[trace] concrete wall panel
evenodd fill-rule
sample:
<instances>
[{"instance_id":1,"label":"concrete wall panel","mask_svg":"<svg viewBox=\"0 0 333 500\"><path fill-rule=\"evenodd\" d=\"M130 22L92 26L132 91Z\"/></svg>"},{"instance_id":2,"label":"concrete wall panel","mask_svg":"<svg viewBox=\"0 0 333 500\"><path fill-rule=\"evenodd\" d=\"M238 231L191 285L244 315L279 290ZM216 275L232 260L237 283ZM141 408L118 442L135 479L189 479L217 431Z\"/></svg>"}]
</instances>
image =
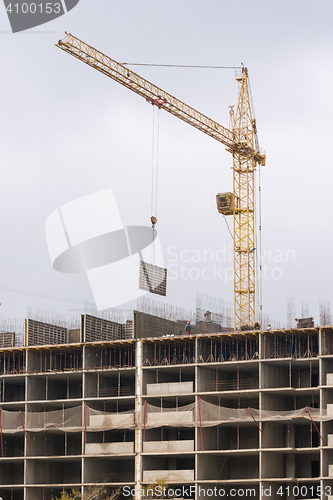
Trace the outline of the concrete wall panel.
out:
<instances>
[{"instance_id":1,"label":"concrete wall panel","mask_svg":"<svg viewBox=\"0 0 333 500\"><path fill-rule=\"evenodd\" d=\"M117 442L113 443L85 443L85 455L94 455L125 454L129 454L134 453L134 442Z\"/></svg>"},{"instance_id":2,"label":"concrete wall panel","mask_svg":"<svg viewBox=\"0 0 333 500\"><path fill-rule=\"evenodd\" d=\"M90 427L96 428L100 427L103 428L107 427L112 428L119 427L117 428L132 426L134 425L134 414L115 414L113 415L91 415L89 421L90 419Z\"/></svg>"},{"instance_id":3,"label":"concrete wall panel","mask_svg":"<svg viewBox=\"0 0 333 500\"><path fill-rule=\"evenodd\" d=\"M194 470L152 470L150 471L143 471L143 482L154 482L160 479L164 478L167 482L176 481L194 481Z\"/></svg>"},{"instance_id":4,"label":"concrete wall panel","mask_svg":"<svg viewBox=\"0 0 333 500\"><path fill-rule=\"evenodd\" d=\"M193 392L193 382L171 382L169 383L165 383L147 384L147 395L151 396L154 395L158 395L181 394L187 394Z\"/></svg>"},{"instance_id":5,"label":"concrete wall panel","mask_svg":"<svg viewBox=\"0 0 333 500\"><path fill-rule=\"evenodd\" d=\"M194 451L194 440L179 440L175 441L159 441L143 442L143 453L155 453L176 452L180 453L183 452L190 452Z\"/></svg>"},{"instance_id":6,"label":"concrete wall panel","mask_svg":"<svg viewBox=\"0 0 333 500\"><path fill-rule=\"evenodd\" d=\"M173 412L167 412L147 413L146 419L147 425L152 425L150 426L157 425L159 426L164 425L171 425L176 426L180 424L184 425L185 424L189 424L193 423L193 411L175 411Z\"/></svg>"}]
</instances>

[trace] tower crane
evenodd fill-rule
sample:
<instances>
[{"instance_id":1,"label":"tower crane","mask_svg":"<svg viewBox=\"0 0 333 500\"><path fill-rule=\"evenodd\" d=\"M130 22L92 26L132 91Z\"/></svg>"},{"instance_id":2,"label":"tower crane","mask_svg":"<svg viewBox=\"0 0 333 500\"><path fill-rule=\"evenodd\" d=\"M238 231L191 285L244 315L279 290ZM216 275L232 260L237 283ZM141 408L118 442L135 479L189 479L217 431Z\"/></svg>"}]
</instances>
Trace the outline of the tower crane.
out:
<instances>
[{"instance_id":1,"label":"tower crane","mask_svg":"<svg viewBox=\"0 0 333 500\"><path fill-rule=\"evenodd\" d=\"M250 92L248 78L248 70L244 67L236 73L236 79L239 83L239 97L235 113L231 107L232 118L231 129L224 127L148 81L129 69L72 35L66 32L66 36L57 43L57 47L78 59L141 96L148 102L170 113L220 142L224 145L226 150L233 155L233 193L221 193L217 195L217 210L224 215L233 215L234 253L234 326L235 330L254 327L255 321L255 189L254 183L255 173L258 165L265 165L265 154L259 147L256 122L252 115Z\"/></svg>"}]
</instances>

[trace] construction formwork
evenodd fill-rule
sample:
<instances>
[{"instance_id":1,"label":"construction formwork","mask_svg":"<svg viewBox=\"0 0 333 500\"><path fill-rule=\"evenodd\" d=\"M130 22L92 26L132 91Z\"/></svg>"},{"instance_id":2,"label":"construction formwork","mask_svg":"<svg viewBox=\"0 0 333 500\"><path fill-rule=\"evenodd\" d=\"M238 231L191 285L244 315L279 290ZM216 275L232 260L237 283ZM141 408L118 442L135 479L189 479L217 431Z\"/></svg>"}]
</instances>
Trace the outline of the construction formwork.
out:
<instances>
[{"instance_id":1,"label":"construction formwork","mask_svg":"<svg viewBox=\"0 0 333 500\"><path fill-rule=\"evenodd\" d=\"M62 320L60 325L56 320L52 323L49 323L30 318L25 321L25 345L28 346L60 345L69 343L96 342L109 341L134 338L134 331L133 320L127 320L125 324L89 314L82 314L80 320L78 328L69 328ZM15 347L15 332L0 333L0 347Z\"/></svg>"},{"instance_id":2,"label":"construction formwork","mask_svg":"<svg viewBox=\"0 0 333 500\"><path fill-rule=\"evenodd\" d=\"M140 261L139 284L139 288L148 292L163 296L166 296L167 278L167 269L157 266L154 264L147 263L143 261Z\"/></svg>"},{"instance_id":3,"label":"construction formwork","mask_svg":"<svg viewBox=\"0 0 333 500\"><path fill-rule=\"evenodd\" d=\"M14 347L15 343L15 332L0 332L0 348L13 347Z\"/></svg>"},{"instance_id":4,"label":"construction formwork","mask_svg":"<svg viewBox=\"0 0 333 500\"><path fill-rule=\"evenodd\" d=\"M34 345L32 346L40 345L63 344L68 342L68 331L66 327L46 323L32 319L26 319L25 324L25 339L26 345Z\"/></svg>"},{"instance_id":5,"label":"construction formwork","mask_svg":"<svg viewBox=\"0 0 333 500\"><path fill-rule=\"evenodd\" d=\"M82 340L83 342L106 341L110 341L125 338L124 325L116 322L100 318L90 315L85 314L81 316L81 322Z\"/></svg>"},{"instance_id":6,"label":"construction formwork","mask_svg":"<svg viewBox=\"0 0 333 500\"><path fill-rule=\"evenodd\" d=\"M137 339L142 338L159 337L175 335L177 336L181 335L184 331L186 321L175 321L145 313L140 311L134 311L134 337Z\"/></svg>"},{"instance_id":7,"label":"construction formwork","mask_svg":"<svg viewBox=\"0 0 333 500\"><path fill-rule=\"evenodd\" d=\"M139 495L141 487L165 478L170 488L188 492L188 498L199 499L208 496L250 496L254 498L315 498L333 490L333 327L234 333L216 333L149 337L126 340L100 341L0 349L0 496L5 500L49 500L74 487L84 491L90 485L100 484L112 489L127 485Z\"/></svg>"}]
</instances>

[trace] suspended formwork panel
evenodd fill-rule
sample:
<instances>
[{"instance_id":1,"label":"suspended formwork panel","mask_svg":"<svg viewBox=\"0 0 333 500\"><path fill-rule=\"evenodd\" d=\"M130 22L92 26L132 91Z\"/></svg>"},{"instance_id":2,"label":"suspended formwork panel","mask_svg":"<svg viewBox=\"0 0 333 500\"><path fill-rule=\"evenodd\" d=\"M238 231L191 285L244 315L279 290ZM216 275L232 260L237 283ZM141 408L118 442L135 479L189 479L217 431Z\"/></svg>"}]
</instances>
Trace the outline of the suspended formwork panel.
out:
<instances>
[{"instance_id":1,"label":"suspended formwork panel","mask_svg":"<svg viewBox=\"0 0 333 500\"><path fill-rule=\"evenodd\" d=\"M140 260L139 286L140 289L148 292L163 296L166 296L167 276L167 269Z\"/></svg>"}]
</instances>

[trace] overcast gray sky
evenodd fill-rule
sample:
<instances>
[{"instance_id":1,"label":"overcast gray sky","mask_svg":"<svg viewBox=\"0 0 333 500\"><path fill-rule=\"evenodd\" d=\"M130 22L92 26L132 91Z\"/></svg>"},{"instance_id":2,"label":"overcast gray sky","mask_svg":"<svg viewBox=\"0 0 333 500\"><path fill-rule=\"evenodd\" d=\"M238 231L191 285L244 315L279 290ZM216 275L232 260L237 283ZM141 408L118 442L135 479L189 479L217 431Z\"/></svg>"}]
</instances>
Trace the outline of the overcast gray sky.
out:
<instances>
[{"instance_id":1,"label":"overcast gray sky","mask_svg":"<svg viewBox=\"0 0 333 500\"><path fill-rule=\"evenodd\" d=\"M318 300L332 301L332 160L330 154L332 139L332 103L333 5L331 0L207 0L150 1L146 0L80 0L79 5L62 17L40 27L12 35L4 7L0 5L1 88L0 269L1 316L24 317L28 305L59 312L81 307L79 303L49 299L46 295L81 301L93 301L87 277L82 274L61 274L52 269L46 244L44 224L48 215L66 203L108 187L112 187L125 225L149 225L153 108L135 94L59 50L54 45L66 30L120 62L197 65L238 66L242 62L248 67L261 146L267 151L267 166L262 169L264 278L263 295L264 312L285 323L287 298L295 297L296 316L300 316L302 303L309 303L311 313L318 322ZM232 240L222 216L216 212L215 194L232 189L232 158L222 145L172 116L161 112L160 123L158 229L167 266L172 264L166 301L190 309L195 308L195 291L233 302L233 284L230 274ZM229 106L237 103L237 84L233 70L208 70L149 67L134 67L135 71L185 102L227 127ZM202 279L202 270L208 266L212 271L208 279ZM35 295L11 292L4 289L27 291Z\"/></svg>"}]
</instances>

